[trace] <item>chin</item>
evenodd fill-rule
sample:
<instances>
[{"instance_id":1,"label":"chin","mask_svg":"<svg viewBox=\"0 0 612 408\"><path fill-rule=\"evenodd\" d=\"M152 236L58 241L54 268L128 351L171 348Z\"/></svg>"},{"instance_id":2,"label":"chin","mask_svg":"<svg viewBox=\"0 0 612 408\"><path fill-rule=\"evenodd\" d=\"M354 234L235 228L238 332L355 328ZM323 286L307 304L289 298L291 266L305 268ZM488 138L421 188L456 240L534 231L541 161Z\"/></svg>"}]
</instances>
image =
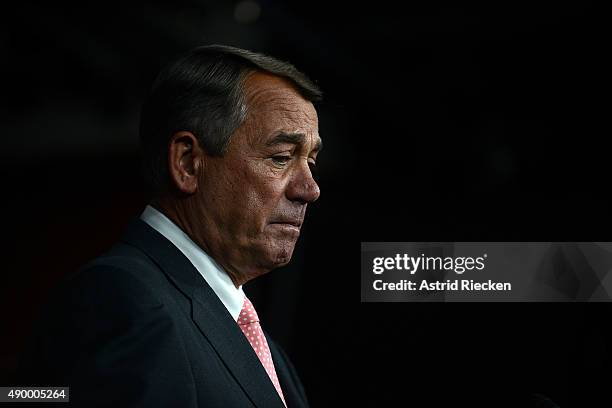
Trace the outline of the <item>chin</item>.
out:
<instances>
[{"instance_id":1,"label":"chin","mask_svg":"<svg viewBox=\"0 0 612 408\"><path fill-rule=\"evenodd\" d=\"M275 268L287 265L291 260L294 248L293 244L290 245L289 244L278 247L274 253L272 257L272 262Z\"/></svg>"}]
</instances>

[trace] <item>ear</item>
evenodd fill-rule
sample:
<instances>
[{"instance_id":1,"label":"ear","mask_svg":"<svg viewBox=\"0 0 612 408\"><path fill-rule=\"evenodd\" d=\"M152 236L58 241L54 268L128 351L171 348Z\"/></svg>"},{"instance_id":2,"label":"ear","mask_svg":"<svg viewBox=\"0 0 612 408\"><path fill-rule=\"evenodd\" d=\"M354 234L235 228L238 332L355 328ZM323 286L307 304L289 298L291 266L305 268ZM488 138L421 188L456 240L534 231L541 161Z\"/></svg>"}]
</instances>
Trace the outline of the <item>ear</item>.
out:
<instances>
[{"instance_id":1,"label":"ear","mask_svg":"<svg viewBox=\"0 0 612 408\"><path fill-rule=\"evenodd\" d=\"M197 174L200 169L200 165L203 153L200 147L197 139L193 133L186 131L180 131L173 134L169 140L168 151L168 165L171 182L181 193L188 194L193 194L197 191L198 185L198 181Z\"/></svg>"}]
</instances>

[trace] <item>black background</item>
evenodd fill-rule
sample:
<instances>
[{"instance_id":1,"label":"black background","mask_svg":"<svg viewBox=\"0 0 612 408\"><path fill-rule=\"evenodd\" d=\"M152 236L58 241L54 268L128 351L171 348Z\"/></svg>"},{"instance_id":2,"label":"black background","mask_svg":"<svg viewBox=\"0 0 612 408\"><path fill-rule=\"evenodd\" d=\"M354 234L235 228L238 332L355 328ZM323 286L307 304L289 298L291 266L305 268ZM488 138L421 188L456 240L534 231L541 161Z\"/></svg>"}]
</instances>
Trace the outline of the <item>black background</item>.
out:
<instances>
[{"instance_id":1,"label":"black background","mask_svg":"<svg viewBox=\"0 0 612 408\"><path fill-rule=\"evenodd\" d=\"M563 407L589 407L610 404L610 306L600 304L358 304L359 242L364 241L609 241L612 224L607 139L611 133L604 110L609 93L604 12L586 2L515 2L473 5L442 4L418 6L387 2L339 5L335 3L260 1L261 13L256 21L242 24L235 17L236 2L183 2L104 2L65 7L24 2L2 8L0 34L2 97L0 140L3 227L2 310L0 383L7 383L30 324L49 289L59 278L111 246L130 217L138 215L145 203L138 172L137 127L139 105L157 71L173 56L198 44L225 43L267 53L292 62L320 84L327 96L319 107L321 135L326 145L319 162L320 201L312 206L292 264L246 285L267 329L288 351L301 375L313 406L337 406L349 399L376 406L443 406L443 402L523 406L530 393L542 392Z\"/></svg>"}]
</instances>

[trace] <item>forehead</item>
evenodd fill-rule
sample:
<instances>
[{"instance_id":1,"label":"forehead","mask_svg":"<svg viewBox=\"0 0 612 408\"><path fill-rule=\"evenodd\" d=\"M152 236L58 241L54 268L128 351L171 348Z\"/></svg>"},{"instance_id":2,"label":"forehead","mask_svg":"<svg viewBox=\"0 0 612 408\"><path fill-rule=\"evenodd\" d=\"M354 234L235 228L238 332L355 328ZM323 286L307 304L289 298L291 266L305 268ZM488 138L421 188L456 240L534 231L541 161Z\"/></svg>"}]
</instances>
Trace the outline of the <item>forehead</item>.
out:
<instances>
[{"instance_id":1,"label":"forehead","mask_svg":"<svg viewBox=\"0 0 612 408\"><path fill-rule=\"evenodd\" d=\"M245 98L247 106L247 121L249 121L265 134L277 132L303 133L318 137L318 120L317 113L312 103L300 95L295 86L289 80L266 73L254 72L245 79Z\"/></svg>"}]
</instances>

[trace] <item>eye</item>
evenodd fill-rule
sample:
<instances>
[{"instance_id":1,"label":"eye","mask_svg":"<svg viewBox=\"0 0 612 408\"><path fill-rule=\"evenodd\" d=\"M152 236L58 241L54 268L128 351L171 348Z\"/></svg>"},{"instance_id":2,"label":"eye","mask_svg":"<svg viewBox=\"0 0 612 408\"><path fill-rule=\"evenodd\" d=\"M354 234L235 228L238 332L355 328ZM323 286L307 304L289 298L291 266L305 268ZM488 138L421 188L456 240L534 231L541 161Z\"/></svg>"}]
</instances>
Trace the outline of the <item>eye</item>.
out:
<instances>
[{"instance_id":1,"label":"eye","mask_svg":"<svg viewBox=\"0 0 612 408\"><path fill-rule=\"evenodd\" d=\"M309 160L308 163L310 170L313 175L317 175L317 164L315 160Z\"/></svg>"},{"instance_id":2,"label":"eye","mask_svg":"<svg viewBox=\"0 0 612 408\"><path fill-rule=\"evenodd\" d=\"M288 163L291 158L291 156L285 155L278 155L276 156L272 156L271 158L275 165L284 165Z\"/></svg>"}]
</instances>

